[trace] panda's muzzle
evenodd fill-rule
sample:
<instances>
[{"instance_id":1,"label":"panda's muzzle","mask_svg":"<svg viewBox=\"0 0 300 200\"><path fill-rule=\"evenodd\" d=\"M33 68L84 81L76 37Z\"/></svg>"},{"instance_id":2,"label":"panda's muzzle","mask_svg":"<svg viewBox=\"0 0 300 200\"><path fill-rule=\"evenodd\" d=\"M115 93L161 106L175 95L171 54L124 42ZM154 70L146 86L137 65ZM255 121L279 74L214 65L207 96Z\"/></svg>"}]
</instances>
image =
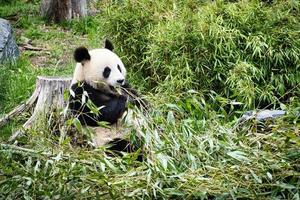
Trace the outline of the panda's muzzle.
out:
<instances>
[{"instance_id":1,"label":"panda's muzzle","mask_svg":"<svg viewBox=\"0 0 300 200\"><path fill-rule=\"evenodd\" d=\"M124 79L121 79L117 80L117 84L118 83L121 85L123 85L124 81Z\"/></svg>"}]
</instances>

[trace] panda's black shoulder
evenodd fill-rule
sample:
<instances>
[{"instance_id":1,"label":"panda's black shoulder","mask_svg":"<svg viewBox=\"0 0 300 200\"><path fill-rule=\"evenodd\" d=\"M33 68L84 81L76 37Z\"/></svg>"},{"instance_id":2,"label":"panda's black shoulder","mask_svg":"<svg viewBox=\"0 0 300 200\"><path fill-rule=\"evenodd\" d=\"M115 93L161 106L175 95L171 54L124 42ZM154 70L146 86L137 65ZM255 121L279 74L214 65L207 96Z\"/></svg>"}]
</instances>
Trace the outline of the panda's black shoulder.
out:
<instances>
[{"instance_id":1,"label":"panda's black shoulder","mask_svg":"<svg viewBox=\"0 0 300 200\"><path fill-rule=\"evenodd\" d=\"M108 89L104 89L99 88L97 89L87 83L88 82L83 81L82 82L78 82L74 84L71 86L71 90L76 94L78 95L82 95L84 91L92 98L96 96L105 96L105 99L109 98L113 98L116 97L115 92L115 91Z\"/></svg>"},{"instance_id":2,"label":"panda's black shoulder","mask_svg":"<svg viewBox=\"0 0 300 200\"><path fill-rule=\"evenodd\" d=\"M113 101L120 98L120 95L117 95L113 90L101 89L95 89L94 87L83 81L84 82L79 82L71 86L70 96L70 100L82 101L84 95L87 95L86 98L91 100L97 107L102 106L108 102ZM126 99L122 100L125 101L126 101Z\"/></svg>"},{"instance_id":3,"label":"panda's black shoulder","mask_svg":"<svg viewBox=\"0 0 300 200\"><path fill-rule=\"evenodd\" d=\"M93 95L100 93L102 93L102 92L96 89L84 81L82 82L78 82L74 84L71 86L71 90L76 94L74 95L82 95L84 91L88 94Z\"/></svg>"},{"instance_id":4,"label":"panda's black shoulder","mask_svg":"<svg viewBox=\"0 0 300 200\"><path fill-rule=\"evenodd\" d=\"M80 82L78 82L72 85L71 84L71 89L74 91L88 91L93 90L93 87L88 84L84 81Z\"/></svg>"}]
</instances>

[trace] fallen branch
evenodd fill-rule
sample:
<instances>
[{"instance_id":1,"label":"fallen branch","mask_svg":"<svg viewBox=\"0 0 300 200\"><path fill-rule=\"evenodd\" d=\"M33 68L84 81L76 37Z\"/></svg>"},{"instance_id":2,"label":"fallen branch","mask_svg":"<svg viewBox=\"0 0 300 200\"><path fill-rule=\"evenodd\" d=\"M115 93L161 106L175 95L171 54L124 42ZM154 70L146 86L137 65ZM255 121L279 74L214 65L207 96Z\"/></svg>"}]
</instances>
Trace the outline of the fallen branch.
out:
<instances>
[{"instance_id":1,"label":"fallen branch","mask_svg":"<svg viewBox=\"0 0 300 200\"><path fill-rule=\"evenodd\" d=\"M36 51L41 51L46 50L46 49L38 47L35 47L29 44L25 44L27 45L22 46L25 50Z\"/></svg>"}]
</instances>

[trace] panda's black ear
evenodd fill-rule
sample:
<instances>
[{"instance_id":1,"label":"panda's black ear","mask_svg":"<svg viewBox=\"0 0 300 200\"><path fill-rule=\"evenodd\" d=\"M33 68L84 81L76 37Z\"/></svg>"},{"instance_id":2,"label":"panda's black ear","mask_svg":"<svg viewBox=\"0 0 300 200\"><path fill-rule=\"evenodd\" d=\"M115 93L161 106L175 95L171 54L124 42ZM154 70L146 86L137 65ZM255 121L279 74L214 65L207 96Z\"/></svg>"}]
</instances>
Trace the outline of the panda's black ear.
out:
<instances>
[{"instance_id":1,"label":"panda's black ear","mask_svg":"<svg viewBox=\"0 0 300 200\"><path fill-rule=\"evenodd\" d=\"M74 57L75 61L81 63L83 62L91 59L90 55L87 48L83 47L80 47L76 49L74 53Z\"/></svg>"},{"instance_id":2,"label":"panda's black ear","mask_svg":"<svg viewBox=\"0 0 300 200\"><path fill-rule=\"evenodd\" d=\"M113 51L114 47L111 41L107 39L105 39L104 46L104 48L109 49L111 51Z\"/></svg>"}]
</instances>

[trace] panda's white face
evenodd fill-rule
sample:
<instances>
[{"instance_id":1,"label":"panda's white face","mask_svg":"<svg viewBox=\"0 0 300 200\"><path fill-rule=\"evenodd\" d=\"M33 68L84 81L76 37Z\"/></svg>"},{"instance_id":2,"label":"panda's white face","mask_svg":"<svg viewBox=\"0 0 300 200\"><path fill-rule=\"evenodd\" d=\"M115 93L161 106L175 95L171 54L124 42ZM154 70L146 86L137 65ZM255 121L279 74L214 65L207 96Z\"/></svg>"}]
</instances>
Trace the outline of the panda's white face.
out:
<instances>
[{"instance_id":1,"label":"panda's white face","mask_svg":"<svg viewBox=\"0 0 300 200\"><path fill-rule=\"evenodd\" d=\"M123 85L125 83L126 71L125 67L121 60L116 54L111 51L107 49L96 49L89 51L89 53L91 57L90 61L86 61L83 65L84 80L89 83L93 84L93 82L97 84L100 82L102 82L106 83L111 86Z\"/></svg>"},{"instance_id":2,"label":"panda's white face","mask_svg":"<svg viewBox=\"0 0 300 200\"><path fill-rule=\"evenodd\" d=\"M87 52L83 52L83 60L77 59L77 63L72 83L73 84L79 81L84 81L96 88L101 84L104 83L110 86L114 86L123 85L125 82L126 74L126 70L121 60L115 53L108 49L105 48L101 49L95 49ZM81 56L81 54L78 55Z\"/></svg>"}]
</instances>

